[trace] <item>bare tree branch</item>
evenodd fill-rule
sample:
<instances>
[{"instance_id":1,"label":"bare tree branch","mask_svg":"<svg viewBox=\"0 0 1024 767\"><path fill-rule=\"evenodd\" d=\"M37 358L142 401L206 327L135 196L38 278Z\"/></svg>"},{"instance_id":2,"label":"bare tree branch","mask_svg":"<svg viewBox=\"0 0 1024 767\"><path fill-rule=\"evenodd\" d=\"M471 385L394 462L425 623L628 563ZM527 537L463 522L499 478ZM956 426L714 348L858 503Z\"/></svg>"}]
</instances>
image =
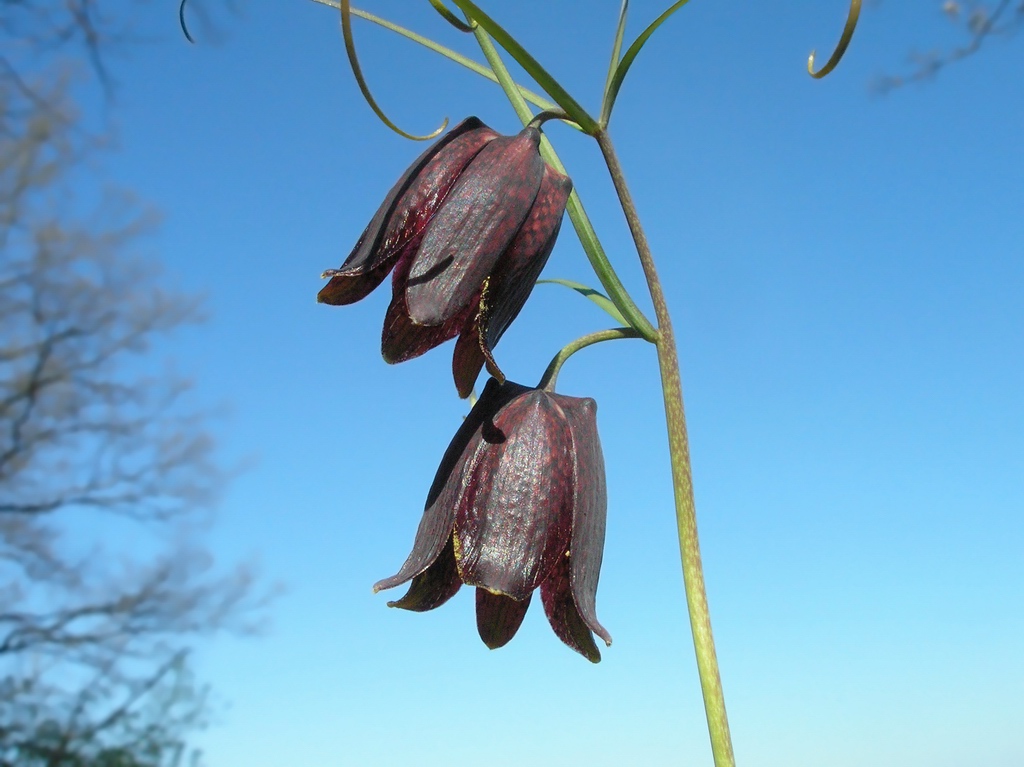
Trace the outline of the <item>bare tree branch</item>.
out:
<instances>
[{"instance_id":1,"label":"bare tree branch","mask_svg":"<svg viewBox=\"0 0 1024 767\"><path fill-rule=\"evenodd\" d=\"M193 639L220 630L250 631L262 600L253 597L254 574L244 567L224 574L195 541L223 481L204 414L188 407L189 382L169 368L154 368L152 356L166 334L202 318L198 300L171 290L155 265L135 252L156 218L128 195L108 190L93 209L76 208L68 188L105 140L80 126L62 59L82 56L105 89L110 83L104 55L123 30L101 11L100 0L0 0L0 319L0 767L171 767L188 755L187 734L204 723L207 693L192 680L187 661Z\"/></svg>"},{"instance_id":2,"label":"bare tree branch","mask_svg":"<svg viewBox=\"0 0 1024 767\"><path fill-rule=\"evenodd\" d=\"M912 52L909 58L911 67L908 73L901 75L883 75L875 79L871 86L874 91L884 93L909 83L933 79L941 70L949 65L976 54L987 40L996 36L1010 36L1024 23L1024 0L1002 0L992 3L975 0L943 0L941 7L942 13L959 28L967 38L966 42L947 50L935 49L925 52Z\"/></svg>"}]
</instances>

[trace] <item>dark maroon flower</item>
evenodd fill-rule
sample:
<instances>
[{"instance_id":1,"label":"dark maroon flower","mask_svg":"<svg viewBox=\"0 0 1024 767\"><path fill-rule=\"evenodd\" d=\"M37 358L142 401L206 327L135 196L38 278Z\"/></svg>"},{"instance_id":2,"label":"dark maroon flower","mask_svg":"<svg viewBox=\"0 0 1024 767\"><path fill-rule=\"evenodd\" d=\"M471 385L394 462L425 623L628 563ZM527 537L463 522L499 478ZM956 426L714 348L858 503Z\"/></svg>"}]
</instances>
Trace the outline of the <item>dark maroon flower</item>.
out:
<instances>
[{"instance_id":1,"label":"dark maroon flower","mask_svg":"<svg viewBox=\"0 0 1024 767\"><path fill-rule=\"evenodd\" d=\"M570 180L547 165L539 154L540 131L530 126L515 136L502 137L472 116L458 125L422 154L391 190L341 268L323 273L331 279L318 295L320 303L350 304L370 294L393 269L393 297L387 312L382 335L382 355L391 364L411 359L458 335L452 371L460 396L468 396L483 365L501 382L505 378L492 357L493 348L524 305L553 248L572 185Z\"/></svg>"},{"instance_id":2,"label":"dark maroon flower","mask_svg":"<svg viewBox=\"0 0 1024 767\"><path fill-rule=\"evenodd\" d=\"M477 626L482 640L492 649L503 646L515 635L525 615L534 590L539 587L544 610L553 629L563 642L595 663L601 659L592 632L611 645L611 637L596 619L595 601L605 537L606 493L603 458L596 426L596 403L591 399L569 397L490 378L481 396L447 449L430 490L411 554L397 574L375 584L375 592L412 581L406 595L388 605L419 612L434 609L450 599L464 583L476 587Z\"/></svg>"}]
</instances>

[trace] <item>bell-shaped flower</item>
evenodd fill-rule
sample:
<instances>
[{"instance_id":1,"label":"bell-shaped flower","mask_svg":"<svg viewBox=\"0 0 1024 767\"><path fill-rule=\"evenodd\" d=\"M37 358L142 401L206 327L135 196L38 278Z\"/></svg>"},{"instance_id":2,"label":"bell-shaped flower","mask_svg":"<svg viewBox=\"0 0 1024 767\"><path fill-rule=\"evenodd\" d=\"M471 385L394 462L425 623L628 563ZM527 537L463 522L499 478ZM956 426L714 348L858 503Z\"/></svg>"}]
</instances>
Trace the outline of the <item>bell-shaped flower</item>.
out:
<instances>
[{"instance_id":1,"label":"bell-shaped flower","mask_svg":"<svg viewBox=\"0 0 1024 767\"><path fill-rule=\"evenodd\" d=\"M610 645L611 637L597 620L595 603L605 535L606 497L604 465L596 424L596 404L593 399L571 397L491 379L446 451L431 488L410 556L397 574L374 585L375 592L413 581L404 597L388 605L414 611L432 610L450 599L463 584L476 587L476 612L479 635L492 650L510 641L522 623L534 591L539 587L544 610L554 631L563 642L595 663L601 658L593 636L594 632Z\"/></svg>"},{"instance_id":2,"label":"bell-shaped flower","mask_svg":"<svg viewBox=\"0 0 1024 767\"><path fill-rule=\"evenodd\" d=\"M382 355L391 364L414 358L458 335L452 371L460 396L468 396L483 365L499 381L505 379L491 352L524 305L553 248L572 186L571 181L545 163L539 153L540 131L530 126L515 136L502 137L472 116L458 125L422 154L390 191L344 264L323 274L331 279L318 295L320 303L350 304L366 296L392 271L393 296L385 318L382 336Z\"/></svg>"}]
</instances>

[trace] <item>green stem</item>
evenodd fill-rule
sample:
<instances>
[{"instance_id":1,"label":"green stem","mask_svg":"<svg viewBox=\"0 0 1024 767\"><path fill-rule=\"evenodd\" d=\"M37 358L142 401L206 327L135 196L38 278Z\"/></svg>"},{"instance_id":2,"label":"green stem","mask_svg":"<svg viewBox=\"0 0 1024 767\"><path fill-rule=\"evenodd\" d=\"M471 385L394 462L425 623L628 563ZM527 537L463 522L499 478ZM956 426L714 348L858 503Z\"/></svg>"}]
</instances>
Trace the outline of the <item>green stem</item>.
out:
<instances>
[{"instance_id":1,"label":"green stem","mask_svg":"<svg viewBox=\"0 0 1024 767\"><path fill-rule=\"evenodd\" d=\"M504 48L539 86L559 105L584 132L591 134L598 128L596 121L586 111L536 59L510 34L471 0L452 0L464 13L468 21L474 21L488 34L488 40L492 39Z\"/></svg>"},{"instance_id":2,"label":"green stem","mask_svg":"<svg viewBox=\"0 0 1024 767\"><path fill-rule=\"evenodd\" d=\"M658 332L633 301L612 267L580 200L575 188L570 196L566 209L588 258L609 298L627 321L644 339L654 343ZM483 54L524 126L535 117L517 88L485 29L477 26L474 33ZM542 136L540 150L545 160L561 173L565 174L565 169L546 136Z\"/></svg>"},{"instance_id":3,"label":"green stem","mask_svg":"<svg viewBox=\"0 0 1024 767\"><path fill-rule=\"evenodd\" d=\"M575 125L564 111L560 109L545 110L533 116L527 127L534 127L540 129L544 122L552 120L558 120L570 125Z\"/></svg>"},{"instance_id":4,"label":"green stem","mask_svg":"<svg viewBox=\"0 0 1024 767\"><path fill-rule=\"evenodd\" d=\"M735 763L709 613L699 547L688 440L677 351L673 328L662 288L645 234L609 135L603 128L596 135L633 237L649 288L658 325L659 338L656 343L666 414L675 499L677 526L688 610L714 760L716 767L734 767Z\"/></svg>"},{"instance_id":5,"label":"green stem","mask_svg":"<svg viewBox=\"0 0 1024 767\"><path fill-rule=\"evenodd\" d=\"M583 336L566 345L555 356L550 363L538 384L537 388L552 392L555 388L558 375L562 366L569 357L584 348L601 342L619 339L634 338L640 338L639 333L633 329L624 327L600 331Z\"/></svg>"}]
</instances>

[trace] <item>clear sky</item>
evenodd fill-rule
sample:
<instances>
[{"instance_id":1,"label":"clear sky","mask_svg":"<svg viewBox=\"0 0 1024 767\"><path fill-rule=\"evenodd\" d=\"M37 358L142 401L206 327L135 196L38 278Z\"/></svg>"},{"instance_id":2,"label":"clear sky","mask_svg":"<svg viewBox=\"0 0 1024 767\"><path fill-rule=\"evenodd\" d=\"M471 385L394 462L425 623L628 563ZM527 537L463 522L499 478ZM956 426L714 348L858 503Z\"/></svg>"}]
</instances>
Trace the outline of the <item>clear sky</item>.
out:
<instances>
[{"instance_id":1,"label":"clear sky","mask_svg":"<svg viewBox=\"0 0 1024 767\"><path fill-rule=\"evenodd\" d=\"M621 92L611 129L661 269L679 337L709 596L738 763L761 767L1006 767L1024 765L1024 300L1024 40L996 41L932 81L878 97L868 89L873 76L902 71L909 52L958 40L934 2L872 4L839 70L819 83L804 73L806 54L832 50L848 10L844 0L782 4L693 0L648 43ZM218 720L199 740L215 766L711 764L684 603L654 348L635 340L581 351L561 374L560 392L596 398L608 476L610 521L597 613L616 641L596 667L560 644L535 603L516 639L492 652L477 639L470 591L426 615L390 610L370 586L396 571L408 553L433 473L465 410L450 381L450 344L415 361L388 367L378 353L387 287L354 307L316 305L320 271L340 265L391 184L422 149L385 129L363 102L347 67L336 12L310 2L275 0L217 16L218 36L196 25L194 47L178 33L175 2L134 8L145 40L112 63L120 86L111 113L120 139L103 172L160 208L165 222L149 244L174 284L205 293L211 320L165 350L197 381L195 401L227 412L217 423L225 464L248 466L231 484L208 542L220 563L257 558L268 581L286 584L264 638L221 638L198 647L198 672L217 692ZM392 119L415 133L473 114L506 134L520 127L498 87L404 40L356 19L355 32L366 76ZM603 84L619 0L482 2L593 112ZM532 385L560 345L609 323L593 305L561 287L543 285L497 349L511 379ZM642 276L595 143L562 125L547 128L624 281L645 309ZM449 28L423 1L366 0L361 6L474 55L473 39ZM596 283L568 223L544 275ZM626 38L631 39L669 2L634 0Z\"/></svg>"}]
</instances>

